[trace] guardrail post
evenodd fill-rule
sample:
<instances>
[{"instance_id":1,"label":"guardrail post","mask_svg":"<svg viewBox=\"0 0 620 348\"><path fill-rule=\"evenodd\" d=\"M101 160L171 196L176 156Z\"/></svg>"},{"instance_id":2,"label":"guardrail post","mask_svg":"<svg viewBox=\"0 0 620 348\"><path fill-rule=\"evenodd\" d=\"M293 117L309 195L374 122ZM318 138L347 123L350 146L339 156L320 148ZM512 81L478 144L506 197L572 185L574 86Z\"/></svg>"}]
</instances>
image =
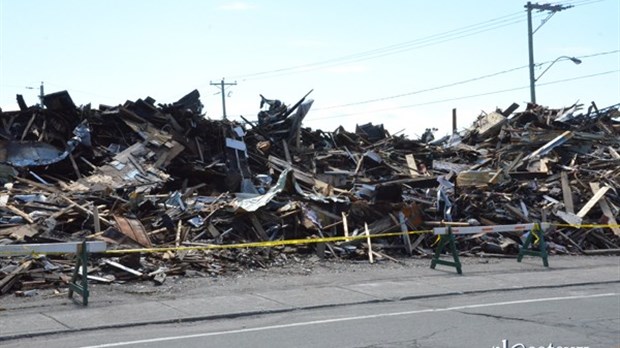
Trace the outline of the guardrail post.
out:
<instances>
[{"instance_id":1,"label":"guardrail post","mask_svg":"<svg viewBox=\"0 0 620 348\"><path fill-rule=\"evenodd\" d=\"M450 225L449 227L448 225L446 234L442 235L439 235L439 244L436 249L434 256L431 262L431 269L435 269L436 265L439 264L455 267L458 274L462 274L462 270L460 261L458 253L455 242L455 237L452 233ZM448 245L454 261L441 260L440 256L446 246Z\"/></svg>"},{"instance_id":2,"label":"guardrail post","mask_svg":"<svg viewBox=\"0 0 620 348\"><path fill-rule=\"evenodd\" d=\"M85 240L82 243L77 245L76 256L76 263L71 280L69 287L68 297L71 299L73 298L74 291L82 297L82 304L87 307L89 295L87 274L88 254L88 247ZM77 281L81 278L80 282ZM82 269L80 274L80 268Z\"/></svg>"},{"instance_id":3,"label":"guardrail post","mask_svg":"<svg viewBox=\"0 0 620 348\"><path fill-rule=\"evenodd\" d=\"M522 261L524 255L536 256L542 258L544 267L549 267L548 258L547 247L544 236L544 230L541 228L539 223L536 223L533 228L528 235L524 243L520 248L519 253L517 259L518 263ZM538 246L538 251L533 250L532 247L537 244Z\"/></svg>"}]
</instances>

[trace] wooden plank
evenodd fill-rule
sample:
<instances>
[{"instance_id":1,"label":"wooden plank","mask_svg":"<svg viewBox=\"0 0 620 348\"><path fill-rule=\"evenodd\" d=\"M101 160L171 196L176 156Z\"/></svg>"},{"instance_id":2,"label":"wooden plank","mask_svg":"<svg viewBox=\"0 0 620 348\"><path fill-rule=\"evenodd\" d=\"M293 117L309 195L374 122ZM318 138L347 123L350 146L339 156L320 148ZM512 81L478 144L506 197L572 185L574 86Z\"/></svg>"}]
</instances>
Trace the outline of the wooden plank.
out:
<instances>
[{"instance_id":1,"label":"wooden plank","mask_svg":"<svg viewBox=\"0 0 620 348\"><path fill-rule=\"evenodd\" d=\"M34 112L31 117L29 121L24 129L20 139L22 142L25 138L36 117L39 114L36 112Z\"/></svg>"},{"instance_id":2,"label":"wooden plank","mask_svg":"<svg viewBox=\"0 0 620 348\"><path fill-rule=\"evenodd\" d=\"M250 214L250 220L259 238L264 241L269 240L269 238L266 232L260 223L258 219L255 214Z\"/></svg>"},{"instance_id":3,"label":"wooden plank","mask_svg":"<svg viewBox=\"0 0 620 348\"><path fill-rule=\"evenodd\" d=\"M285 139L282 139L282 144L284 151L286 161L290 164L292 164L292 160L288 146L288 145Z\"/></svg>"},{"instance_id":4,"label":"wooden plank","mask_svg":"<svg viewBox=\"0 0 620 348\"><path fill-rule=\"evenodd\" d=\"M618 159L620 159L620 155L613 147L609 146L608 147L609 152L612 157L613 158L617 160Z\"/></svg>"},{"instance_id":5,"label":"wooden plank","mask_svg":"<svg viewBox=\"0 0 620 348\"><path fill-rule=\"evenodd\" d=\"M26 244L20 244L0 245L0 255L29 255L33 253L44 254L52 253L73 254L77 252L77 246L82 244L82 242L65 242L63 243L48 243ZM106 243L102 241L90 241L86 243L89 252L102 252L106 250Z\"/></svg>"},{"instance_id":6,"label":"wooden plank","mask_svg":"<svg viewBox=\"0 0 620 348\"><path fill-rule=\"evenodd\" d=\"M414 156L411 154L407 154L405 157L406 161L409 171L411 178L416 178L421 175L420 174L418 170L417 164L416 164Z\"/></svg>"},{"instance_id":7,"label":"wooden plank","mask_svg":"<svg viewBox=\"0 0 620 348\"><path fill-rule=\"evenodd\" d=\"M182 221L180 218L177 224L175 242L175 247L179 247L181 243L181 237L182 225Z\"/></svg>"},{"instance_id":8,"label":"wooden plank","mask_svg":"<svg viewBox=\"0 0 620 348\"><path fill-rule=\"evenodd\" d=\"M609 186L605 186L605 187L599 189L589 201L582 208L576 215L580 217L581 218L585 217L585 216L591 209L606 193L610 188Z\"/></svg>"},{"instance_id":9,"label":"wooden plank","mask_svg":"<svg viewBox=\"0 0 620 348\"><path fill-rule=\"evenodd\" d=\"M473 186L484 187L496 180L500 173L501 173L501 169L496 172L490 171L463 171L458 174L456 180L456 185L460 187L469 186Z\"/></svg>"},{"instance_id":10,"label":"wooden plank","mask_svg":"<svg viewBox=\"0 0 620 348\"><path fill-rule=\"evenodd\" d=\"M606 199L602 198L598 202L601 209L603 213L608 219L608 224L613 225L617 225L609 228L613 231L615 235L620 236L620 228L617 227L618 223L614 216L608 203ZM600 183L596 182L589 183L591 189L593 193L600 191Z\"/></svg>"},{"instance_id":11,"label":"wooden plank","mask_svg":"<svg viewBox=\"0 0 620 348\"><path fill-rule=\"evenodd\" d=\"M573 137L574 133L570 131L566 131L541 147L533 152L531 154L524 158L524 161L530 160L535 158L539 156L543 156L552 150L556 147L560 146Z\"/></svg>"},{"instance_id":12,"label":"wooden plank","mask_svg":"<svg viewBox=\"0 0 620 348\"><path fill-rule=\"evenodd\" d=\"M557 216L563 220L570 225L581 225L582 221L582 218L574 214L558 210L558 211L554 213Z\"/></svg>"},{"instance_id":13,"label":"wooden plank","mask_svg":"<svg viewBox=\"0 0 620 348\"><path fill-rule=\"evenodd\" d=\"M572 196L572 190L571 190L569 182L567 173L563 170L560 174L561 180L563 199L565 207L567 212L573 214L575 213L574 208L574 206Z\"/></svg>"},{"instance_id":14,"label":"wooden plank","mask_svg":"<svg viewBox=\"0 0 620 348\"><path fill-rule=\"evenodd\" d=\"M0 207L5 207L7 204L10 198L10 194L4 193L2 194L0 194Z\"/></svg>"},{"instance_id":15,"label":"wooden plank","mask_svg":"<svg viewBox=\"0 0 620 348\"><path fill-rule=\"evenodd\" d=\"M504 204L504 207L508 210L515 215L524 222L531 222L531 218L530 220L519 208L514 206L510 204Z\"/></svg>"},{"instance_id":16,"label":"wooden plank","mask_svg":"<svg viewBox=\"0 0 620 348\"><path fill-rule=\"evenodd\" d=\"M32 237L36 236L39 232L34 224L28 224L26 225L20 225L12 227L6 228L2 230L3 234L9 235L13 239L17 241L23 241L27 237Z\"/></svg>"},{"instance_id":17,"label":"wooden plank","mask_svg":"<svg viewBox=\"0 0 620 348\"><path fill-rule=\"evenodd\" d=\"M343 212L341 212L342 218L343 227L344 231L344 235L345 237L349 237L348 221L345 213ZM349 239L345 239L345 241L349 241Z\"/></svg>"},{"instance_id":18,"label":"wooden plank","mask_svg":"<svg viewBox=\"0 0 620 348\"><path fill-rule=\"evenodd\" d=\"M17 215L21 217L25 220L30 224L33 224L34 222L30 216L21 210L12 205L8 204L4 207L1 208L6 209Z\"/></svg>"},{"instance_id":19,"label":"wooden plank","mask_svg":"<svg viewBox=\"0 0 620 348\"><path fill-rule=\"evenodd\" d=\"M408 229L407 226L403 212L399 212L398 217L398 218L400 225L401 230L403 233L402 237L404 242L404 246L405 250L410 257L412 254L412 246L410 237L408 233Z\"/></svg>"},{"instance_id":20,"label":"wooden plank","mask_svg":"<svg viewBox=\"0 0 620 348\"><path fill-rule=\"evenodd\" d=\"M116 268L139 277L143 277L143 273L139 271L133 269L116 262L112 261L108 259L104 259L104 262L109 265Z\"/></svg>"},{"instance_id":21,"label":"wooden plank","mask_svg":"<svg viewBox=\"0 0 620 348\"><path fill-rule=\"evenodd\" d=\"M452 171L458 174L461 172L468 170L471 166L468 164L459 164L446 161L434 160L433 160L432 164L432 168L435 170L449 171L448 172Z\"/></svg>"},{"instance_id":22,"label":"wooden plank","mask_svg":"<svg viewBox=\"0 0 620 348\"><path fill-rule=\"evenodd\" d=\"M424 240L425 236L425 234L419 234L417 238L412 244L412 249L417 249L420 243Z\"/></svg>"},{"instance_id":23,"label":"wooden plank","mask_svg":"<svg viewBox=\"0 0 620 348\"><path fill-rule=\"evenodd\" d=\"M91 214L92 216L92 212L86 208L84 207L89 205L90 203L84 205L86 206L82 206L78 204L63 194L60 194L60 198L64 200L68 203L72 205L74 205L75 208L79 210L89 218ZM106 226L110 226L111 225L110 221L99 216L98 218L100 222L103 222Z\"/></svg>"},{"instance_id":24,"label":"wooden plank","mask_svg":"<svg viewBox=\"0 0 620 348\"><path fill-rule=\"evenodd\" d=\"M136 219L130 219L125 217L113 215L114 221L115 219L117 229L124 235L133 241L144 247L149 248L153 246L146 230L140 221Z\"/></svg>"},{"instance_id":25,"label":"wooden plank","mask_svg":"<svg viewBox=\"0 0 620 348\"><path fill-rule=\"evenodd\" d=\"M200 160L204 163L205 162L204 155L202 151L201 144L198 139L198 137L194 137L195 144L199 155Z\"/></svg>"},{"instance_id":26,"label":"wooden plank","mask_svg":"<svg viewBox=\"0 0 620 348\"><path fill-rule=\"evenodd\" d=\"M73 155L71 154L69 154L69 158L73 168L75 172L78 179L81 179L82 177L82 176L78 168L77 164Z\"/></svg>"},{"instance_id":27,"label":"wooden plank","mask_svg":"<svg viewBox=\"0 0 620 348\"><path fill-rule=\"evenodd\" d=\"M367 223L365 223L365 233L367 241L368 249L368 255L369 261L371 264L374 263L371 240L369 231Z\"/></svg>"},{"instance_id":28,"label":"wooden plank","mask_svg":"<svg viewBox=\"0 0 620 348\"><path fill-rule=\"evenodd\" d=\"M373 254L379 258L385 258L390 260L396 263L402 264L404 263L386 254L375 251L372 251Z\"/></svg>"},{"instance_id":29,"label":"wooden plank","mask_svg":"<svg viewBox=\"0 0 620 348\"><path fill-rule=\"evenodd\" d=\"M494 133L498 131L500 126L505 122L507 118L501 114L497 112L492 112L486 115L485 115L477 120L476 121L477 130L481 137L485 137L490 136Z\"/></svg>"},{"instance_id":30,"label":"wooden plank","mask_svg":"<svg viewBox=\"0 0 620 348\"><path fill-rule=\"evenodd\" d=\"M99 218L99 213L97 205L93 204L92 205L93 217L94 231L95 233L99 233L101 232L101 228Z\"/></svg>"},{"instance_id":31,"label":"wooden plank","mask_svg":"<svg viewBox=\"0 0 620 348\"><path fill-rule=\"evenodd\" d=\"M210 222L207 226L207 229L213 238L218 238L220 235L220 233L218 229L211 223Z\"/></svg>"},{"instance_id":32,"label":"wooden plank","mask_svg":"<svg viewBox=\"0 0 620 348\"><path fill-rule=\"evenodd\" d=\"M4 294L10 290L20 274L28 270L32 266L33 260L28 260L21 264L15 269L1 280L0 281L0 294Z\"/></svg>"},{"instance_id":33,"label":"wooden plank","mask_svg":"<svg viewBox=\"0 0 620 348\"><path fill-rule=\"evenodd\" d=\"M56 212L49 216L49 218L54 219L55 219L74 209L76 204L70 204L70 205Z\"/></svg>"},{"instance_id":34,"label":"wooden plank","mask_svg":"<svg viewBox=\"0 0 620 348\"><path fill-rule=\"evenodd\" d=\"M339 259L338 255L335 251L332 246L332 243L317 243L317 251L319 255L320 258L324 258L324 253L325 247L327 247L334 257ZM321 238L325 238L326 237L323 233L321 229L317 229L318 233Z\"/></svg>"}]
</instances>

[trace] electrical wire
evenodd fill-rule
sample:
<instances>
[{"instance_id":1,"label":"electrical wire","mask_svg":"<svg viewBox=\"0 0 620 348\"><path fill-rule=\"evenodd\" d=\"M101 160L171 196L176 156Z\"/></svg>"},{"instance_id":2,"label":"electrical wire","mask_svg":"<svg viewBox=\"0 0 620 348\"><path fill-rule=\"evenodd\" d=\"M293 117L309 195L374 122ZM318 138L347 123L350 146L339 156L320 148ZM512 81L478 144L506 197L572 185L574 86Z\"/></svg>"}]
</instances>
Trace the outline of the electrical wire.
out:
<instances>
[{"instance_id":1,"label":"electrical wire","mask_svg":"<svg viewBox=\"0 0 620 348\"><path fill-rule=\"evenodd\" d=\"M277 74L278 77L284 73L292 73L303 72L320 68L363 60L376 58L391 54L399 53L413 49L427 46L435 41L440 40L444 42L450 39L454 39L477 34L485 31L492 30L508 25L511 25L525 20L524 18L516 19L516 16L521 16L522 12L514 13L471 25L417 39L396 44L379 48L317 62L283 68L231 77L238 79Z\"/></svg>"},{"instance_id":2,"label":"electrical wire","mask_svg":"<svg viewBox=\"0 0 620 348\"><path fill-rule=\"evenodd\" d=\"M349 64L383 57L396 54L436 45L447 42L456 40L462 38L467 37L486 32L519 23L526 21L524 20L521 19L493 27L483 29L458 36L445 38L441 40L423 43L421 43L415 46L406 47L398 50L394 50L382 53L341 62L337 62L330 64L313 67L305 68L298 70L285 72L278 74L263 76L252 78L249 80L255 80L279 77L294 74L303 73L328 68L345 64Z\"/></svg>"},{"instance_id":3,"label":"electrical wire","mask_svg":"<svg viewBox=\"0 0 620 348\"><path fill-rule=\"evenodd\" d=\"M322 69L340 65L352 63L401 53L442 43L482 33L488 31L523 22L525 18L516 19L522 16L523 11L513 13L482 22L462 27L448 31L409 41L358 53L352 54L317 62L259 72L233 76L231 78L247 80L254 80L272 78ZM605 0L573 0L559 3L575 7L597 3ZM544 14L538 14L541 18Z\"/></svg>"},{"instance_id":4,"label":"electrical wire","mask_svg":"<svg viewBox=\"0 0 620 348\"><path fill-rule=\"evenodd\" d=\"M486 92L482 93L457 97L431 101L401 106L397 107L380 109L355 113L344 114L331 116L313 118L308 116L307 120L309 121L348 117L372 113L397 110L446 102L466 99L503 93L525 89L530 88L529 84L528 86L516 87L502 90ZM537 84L537 87L561 83L600 76L616 73L620 72L620 70L612 70L608 71L602 72L565 79L557 80L539 84Z\"/></svg>"},{"instance_id":5,"label":"electrical wire","mask_svg":"<svg viewBox=\"0 0 620 348\"><path fill-rule=\"evenodd\" d=\"M574 6L572 7L583 6L588 5L604 1L605 0L571 0L567 1L561 1L551 4L556 4Z\"/></svg>"},{"instance_id":6,"label":"electrical wire","mask_svg":"<svg viewBox=\"0 0 620 348\"><path fill-rule=\"evenodd\" d=\"M523 69L528 67L528 65L518 67L498 72L464 80L456 82L425 89L384 97L366 100L344 104L337 105L314 109L315 111L322 110L326 110L345 107L365 104L382 101L428 92L455 86L472 82L508 73L518 70Z\"/></svg>"},{"instance_id":7,"label":"electrical wire","mask_svg":"<svg viewBox=\"0 0 620 348\"><path fill-rule=\"evenodd\" d=\"M352 106L360 105L403 97L442 89L464 84L473 82L508 73L529 67L529 65L522 66L501 71L464 80L447 84L429 88L383 97L342 104L313 109L316 111L323 110L327 110ZM613 50L611 51L600 52L592 54L575 57L581 59L617 53L620 52L620 50ZM540 67L553 62L553 61L542 62L536 65Z\"/></svg>"}]
</instances>

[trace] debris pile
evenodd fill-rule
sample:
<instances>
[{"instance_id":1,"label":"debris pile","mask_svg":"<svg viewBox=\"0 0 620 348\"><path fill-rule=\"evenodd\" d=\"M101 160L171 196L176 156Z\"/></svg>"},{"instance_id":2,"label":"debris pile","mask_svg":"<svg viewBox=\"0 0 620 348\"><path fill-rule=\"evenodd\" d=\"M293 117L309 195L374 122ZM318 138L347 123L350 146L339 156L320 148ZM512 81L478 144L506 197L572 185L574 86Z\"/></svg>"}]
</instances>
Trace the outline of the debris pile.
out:
<instances>
[{"instance_id":1,"label":"debris pile","mask_svg":"<svg viewBox=\"0 0 620 348\"><path fill-rule=\"evenodd\" d=\"M19 111L1 112L0 169L0 245L98 240L108 242L108 249L225 245L248 242L360 235L407 231L422 231L449 223L456 225L491 225L546 221L555 225L546 235L551 253L591 253L619 249L620 233L616 220L620 207L620 113L618 105L599 110L594 103L584 111L581 104L558 110L529 104L524 112L514 113L518 105L481 115L469 129L435 141L430 129L418 141L386 131L382 125L363 124L350 133L341 127L333 131L314 130L301 126L313 103L307 95L291 106L262 96L257 121L212 120L205 117L199 93L195 90L173 104L158 104L150 97L114 106L76 106L66 91L46 95L42 101L45 107L29 106L18 96ZM243 268L281 264L302 254L316 253L321 258L357 258L370 253L389 260L393 254L430 255L435 238L427 234L375 239L370 250L364 240L252 249L178 250L147 254L131 253L121 256L100 255L89 269L90 279L104 282L149 278L161 284L167 275L217 275ZM66 284L73 264L70 256L0 257L0 294ZM521 234L481 234L459 239L459 249L466 254L517 254Z\"/></svg>"}]
</instances>

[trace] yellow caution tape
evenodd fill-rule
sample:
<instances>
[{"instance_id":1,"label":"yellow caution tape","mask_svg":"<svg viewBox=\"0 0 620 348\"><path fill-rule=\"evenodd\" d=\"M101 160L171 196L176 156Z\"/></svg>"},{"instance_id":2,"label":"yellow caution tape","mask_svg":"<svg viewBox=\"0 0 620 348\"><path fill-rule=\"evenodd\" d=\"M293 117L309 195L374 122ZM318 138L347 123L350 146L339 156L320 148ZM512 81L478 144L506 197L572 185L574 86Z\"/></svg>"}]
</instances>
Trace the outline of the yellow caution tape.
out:
<instances>
[{"instance_id":1,"label":"yellow caution tape","mask_svg":"<svg viewBox=\"0 0 620 348\"><path fill-rule=\"evenodd\" d=\"M110 254L143 253L156 253L172 251L208 250L227 249L254 248L277 247L277 246L296 245L312 244L332 242L346 242L371 238L399 237L405 234L409 235L428 234L433 233L433 230L422 230L418 231L396 232L366 235L328 237L269 241L229 244L219 245L221 244L213 244L202 246L189 246L169 247L149 248L127 249L107 250L101 253ZM620 225L604 224L558 224L550 223L550 225L559 227L580 228L609 228L620 227ZM55 254L66 254L66 252L56 252L34 253L33 251L32 256ZM435 246L441 239L441 235L437 235L436 239L431 246ZM534 232L535 243L541 238ZM15 254L13 253L8 253L0 252L0 254Z\"/></svg>"},{"instance_id":2,"label":"yellow caution tape","mask_svg":"<svg viewBox=\"0 0 620 348\"><path fill-rule=\"evenodd\" d=\"M535 230L537 231L532 230L531 233L533 234L534 238L534 244L537 245L538 245L540 241L540 237L539 233L543 232L539 229Z\"/></svg>"},{"instance_id":3,"label":"yellow caution tape","mask_svg":"<svg viewBox=\"0 0 620 348\"><path fill-rule=\"evenodd\" d=\"M172 251L207 250L226 249L249 248L259 248L292 245L314 244L318 243L335 242L344 242L369 238L378 238L403 236L403 234L412 235L433 233L433 230L423 230L419 231L395 232L376 234L368 236L364 235L350 236L325 237L321 238L296 239L258 242L241 243L233 244L225 244L223 245L215 244L203 246L189 246L171 247L149 248L129 249L107 250L102 253L109 254L142 253L156 253Z\"/></svg>"}]
</instances>

